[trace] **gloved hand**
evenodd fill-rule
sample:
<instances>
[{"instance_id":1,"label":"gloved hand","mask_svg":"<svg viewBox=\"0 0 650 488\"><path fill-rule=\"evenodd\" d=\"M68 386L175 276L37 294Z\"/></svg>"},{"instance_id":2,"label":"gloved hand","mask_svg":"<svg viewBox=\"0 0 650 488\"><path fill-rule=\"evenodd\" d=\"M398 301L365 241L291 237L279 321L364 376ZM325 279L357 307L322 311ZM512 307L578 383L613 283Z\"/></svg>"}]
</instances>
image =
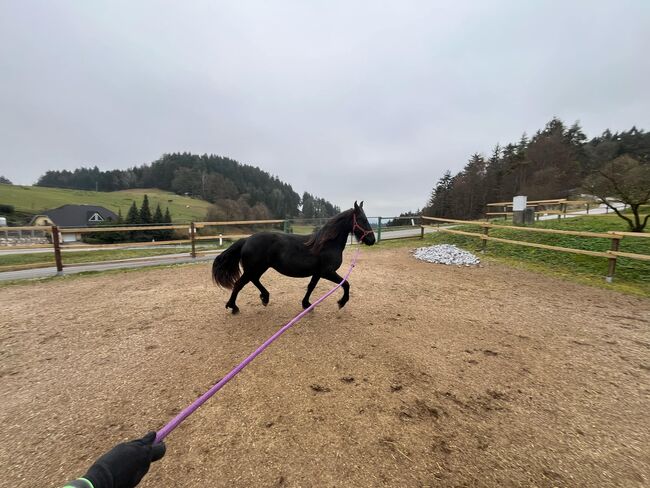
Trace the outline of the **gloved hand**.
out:
<instances>
[{"instance_id":1,"label":"gloved hand","mask_svg":"<svg viewBox=\"0 0 650 488\"><path fill-rule=\"evenodd\" d=\"M143 438L119 444L103 455L91 466L84 477L94 484L94 488L132 488L136 486L148 471L151 463L161 459L167 450L164 443L153 444L157 433L152 431L147 434Z\"/></svg>"}]
</instances>

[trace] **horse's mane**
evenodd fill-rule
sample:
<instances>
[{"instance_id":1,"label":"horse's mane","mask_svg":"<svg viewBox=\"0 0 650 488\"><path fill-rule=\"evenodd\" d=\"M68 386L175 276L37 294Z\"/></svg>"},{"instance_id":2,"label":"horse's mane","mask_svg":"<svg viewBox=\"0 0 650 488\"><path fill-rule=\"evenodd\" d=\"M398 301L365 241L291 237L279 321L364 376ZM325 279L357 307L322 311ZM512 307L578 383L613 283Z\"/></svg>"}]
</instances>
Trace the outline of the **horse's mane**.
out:
<instances>
[{"instance_id":1,"label":"horse's mane","mask_svg":"<svg viewBox=\"0 0 650 488\"><path fill-rule=\"evenodd\" d=\"M343 233L347 236L351 229L350 219L354 209L349 209L333 217L325 223L322 228L319 229L312 234L305 244L308 247L315 253L320 252L326 243L336 238Z\"/></svg>"}]
</instances>

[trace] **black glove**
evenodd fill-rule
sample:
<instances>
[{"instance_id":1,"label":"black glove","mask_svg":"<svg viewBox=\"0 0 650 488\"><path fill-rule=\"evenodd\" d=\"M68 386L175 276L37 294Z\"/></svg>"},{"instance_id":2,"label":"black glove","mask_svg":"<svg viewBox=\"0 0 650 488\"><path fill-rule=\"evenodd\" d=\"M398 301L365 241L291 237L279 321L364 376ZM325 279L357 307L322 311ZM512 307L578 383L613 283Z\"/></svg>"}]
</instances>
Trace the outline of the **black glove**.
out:
<instances>
[{"instance_id":1,"label":"black glove","mask_svg":"<svg viewBox=\"0 0 650 488\"><path fill-rule=\"evenodd\" d=\"M162 458L167 450L164 443L153 444L157 433L152 431L147 434L142 438L119 444L103 455L90 467L84 478L88 479L95 488L132 488L136 486L148 471L151 463Z\"/></svg>"}]
</instances>

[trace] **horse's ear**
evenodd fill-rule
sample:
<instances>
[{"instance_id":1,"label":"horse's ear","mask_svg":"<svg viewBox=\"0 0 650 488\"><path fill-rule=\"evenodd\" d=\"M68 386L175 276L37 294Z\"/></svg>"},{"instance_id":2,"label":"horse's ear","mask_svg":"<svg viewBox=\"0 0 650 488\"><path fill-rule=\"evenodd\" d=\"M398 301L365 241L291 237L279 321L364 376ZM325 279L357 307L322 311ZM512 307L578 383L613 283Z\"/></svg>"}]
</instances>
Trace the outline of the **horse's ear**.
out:
<instances>
[{"instance_id":1,"label":"horse's ear","mask_svg":"<svg viewBox=\"0 0 650 488\"><path fill-rule=\"evenodd\" d=\"M357 211L359 210L359 207L356 200L354 203L354 210Z\"/></svg>"},{"instance_id":2,"label":"horse's ear","mask_svg":"<svg viewBox=\"0 0 650 488\"><path fill-rule=\"evenodd\" d=\"M364 203L362 200L359 206L362 210L363 207L363 203Z\"/></svg>"}]
</instances>

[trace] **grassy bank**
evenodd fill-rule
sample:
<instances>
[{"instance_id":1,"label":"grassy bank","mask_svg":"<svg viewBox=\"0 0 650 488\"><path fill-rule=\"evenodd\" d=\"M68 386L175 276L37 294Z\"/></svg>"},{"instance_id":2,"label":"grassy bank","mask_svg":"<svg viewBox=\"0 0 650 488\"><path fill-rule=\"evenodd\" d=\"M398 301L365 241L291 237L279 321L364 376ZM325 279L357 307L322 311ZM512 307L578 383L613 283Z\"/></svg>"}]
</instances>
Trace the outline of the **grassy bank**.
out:
<instances>
[{"instance_id":1,"label":"grassy bank","mask_svg":"<svg viewBox=\"0 0 650 488\"><path fill-rule=\"evenodd\" d=\"M168 206L174 222L184 222L204 220L210 203L202 200L182 196L156 189L139 189L110 192L100 192L32 186L27 186L0 184L0 203L13 205L16 211L31 214L37 214L43 210L55 208L65 204L90 204L103 206L117 213L120 209L124 217L134 200L139 208L145 192L148 196L151 208L154 209L159 203L163 211Z\"/></svg>"},{"instance_id":2,"label":"grassy bank","mask_svg":"<svg viewBox=\"0 0 650 488\"><path fill-rule=\"evenodd\" d=\"M479 254L482 260L498 262L513 266L596 286L609 288L624 292L650 296L650 261L635 260L627 258L618 258L614 283L606 284L604 278L607 272L608 262L606 258L588 256L500 243L488 242L485 254ZM525 241L557 246L597 251L607 251L610 247L611 241L607 239L589 238L550 234L545 234L507 229L498 229L491 228L489 235L506 239ZM627 231L627 224L615 216L585 216L578 218L537 222L534 227L542 228L598 232L619 231ZM473 237L441 233L425 234L425 239L405 239L390 241L382 241L378 249L394 247L418 247L445 243L454 244L471 252L480 253L482 240ZM621 242L620 251L650 255L650 238L625 237ZM474 225L454 226L455 230L477 233L481 233L482 229Z\"/></svg>"}]
</instances>

